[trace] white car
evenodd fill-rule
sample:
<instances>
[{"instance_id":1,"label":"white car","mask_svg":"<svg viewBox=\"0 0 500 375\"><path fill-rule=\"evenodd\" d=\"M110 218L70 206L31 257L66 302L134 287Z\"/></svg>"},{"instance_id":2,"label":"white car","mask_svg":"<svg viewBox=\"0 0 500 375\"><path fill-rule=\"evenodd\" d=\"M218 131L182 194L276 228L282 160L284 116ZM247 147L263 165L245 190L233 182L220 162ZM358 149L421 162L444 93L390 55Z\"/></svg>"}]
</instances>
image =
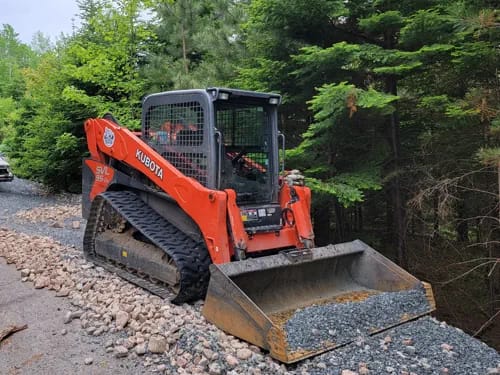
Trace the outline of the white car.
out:
<instances>
[{"instance_id":1,"label":"white car","mask_svg":"<svg viewBox=\"0 0 500 375\"><path fill-rule=\"evenodd\" d=\"M0 182L9 182L13 180L14 176L10 169L10 166L8 162L4 159L2 155L0 155Z\"/></svg>"}]
</instances>

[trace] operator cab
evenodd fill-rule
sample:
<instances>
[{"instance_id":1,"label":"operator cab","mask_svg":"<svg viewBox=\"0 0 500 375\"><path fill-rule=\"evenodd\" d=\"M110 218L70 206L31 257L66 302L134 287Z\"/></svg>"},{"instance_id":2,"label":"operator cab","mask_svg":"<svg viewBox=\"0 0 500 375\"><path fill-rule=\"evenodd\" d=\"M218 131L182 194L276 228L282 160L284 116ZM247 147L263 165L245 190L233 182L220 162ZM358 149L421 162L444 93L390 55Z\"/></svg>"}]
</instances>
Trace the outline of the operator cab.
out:
<instances>
[{"instance_id":1,"label":"operator cab","mask_svg":"<svg viewBox=\"0 0 500 375\"><path fill-rule=\"evenodd\" d=\"M278 200L278 179L279 169L277 136L277 106L280 101L280 96L236 90L218 89L209 90L213 97L218 98L214 101L215 117L215 128L220 140L220 151L217 155L221 158L218 189L233 189L236 193L236 202L240 208L241 214L245 228L248 232L269 231L281 229L281 210Z\"/></svg>"},{"instance_id":2,"label":"operator cab","mask_svg":"<svg viewBox=\"0 0 500 375\"><path fill-rule=\"evenodd\" d=\"M232 92L219 92L218 97L214 104L215 110L215 127L221 138L221 150L219 154L223 159L220 172L219 189L231 188L237 192L237 204L248 204L277 202L277 192L273 187L277 185L277 169L274 160L274 155L276 131L273 127L274 118L276 114L276 105L270 105L266 99L237 95Z\"/></svg>"},{"instance_id":3,"label":"operator cab","mask_svg":"<svg viewBox=\"0 0 500 375\"><path fill-rule=\"evenodd\" d=\"M219 190L232 189L236 192L236 202L240 208L244 225L249 233L278 230L281 228L281 210L278 200L278 177L279 173L278 148L277 109L281 99L280 95L222 88L210 88L206 90L184 90L150 95L143 102L143 131L142 138L160 154L185 175L194 178L206 187Z\"/></svg>"}]
</instances>

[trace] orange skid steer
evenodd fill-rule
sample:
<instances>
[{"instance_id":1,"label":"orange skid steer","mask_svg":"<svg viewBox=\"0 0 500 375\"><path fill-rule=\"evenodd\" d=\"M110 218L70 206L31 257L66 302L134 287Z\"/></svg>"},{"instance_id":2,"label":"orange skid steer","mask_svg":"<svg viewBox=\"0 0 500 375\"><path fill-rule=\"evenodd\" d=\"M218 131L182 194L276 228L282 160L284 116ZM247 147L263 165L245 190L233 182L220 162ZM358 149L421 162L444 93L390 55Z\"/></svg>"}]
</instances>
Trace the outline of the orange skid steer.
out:
<instances>
[{"instance_id":1,"label":"orange skid steer","mask_svg":"<svg viewBox=\"0 0 500 375\"><path fill-rule=\"evenodd\" d=\"M284 149L284 137L277 128L277 108L281 99L279 95L211 87L205 90L183 90L150 95L143 100L142 129L139 135L122 126L110 115L86 121L85 128L90 156L83 163L83 213L87 220L83 248L87 259L160 296L179 303L205 298L203 313L207 319L225 331L269 351L274 358L291 363L353 341L360 334L371 334L428 313L435 308L430 286L418 280L361 241L314 248L314 236L310 215L311 194L297 170L286 174L278 152Z\"/></svg>"}]
</instances>

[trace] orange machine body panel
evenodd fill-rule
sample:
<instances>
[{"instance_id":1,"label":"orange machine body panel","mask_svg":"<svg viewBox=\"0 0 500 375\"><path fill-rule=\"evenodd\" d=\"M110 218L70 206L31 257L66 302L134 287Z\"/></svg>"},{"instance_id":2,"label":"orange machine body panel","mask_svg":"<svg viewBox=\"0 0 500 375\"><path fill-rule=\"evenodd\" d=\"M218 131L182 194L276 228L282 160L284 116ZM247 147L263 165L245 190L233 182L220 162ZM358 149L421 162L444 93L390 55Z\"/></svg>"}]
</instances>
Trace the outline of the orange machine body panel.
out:
<instances>
[{"instance_id":1,"label":"orange machine body panel","mask_svg":"<svg viewBox=\"0 0 500 375\"><path fill-rule=\"evenodd\" d=\"M113 178L114 170L106 161L106 156L120 161L141 172L156 185L176 201L181 208L196 222L204 238L213 263L219 264L229 262L236 248L252 253L291 247L300 248L304 247L304 240L312 240L314 236L309 214L310 208L310 190L302 186L289 186L282 183L279 200L282 208L286 208L293 219L289 221L278 231L249 234L245 231L239 208L236 203L236 192L230 188L223 191L206 188L194 179L183 174L146 143L129 130L105 119L88 119L85 124L88 146L91 157L84 162L94 174L94 179L90 194L90 200L108 189Z\"/></svg>"}]
</instances>

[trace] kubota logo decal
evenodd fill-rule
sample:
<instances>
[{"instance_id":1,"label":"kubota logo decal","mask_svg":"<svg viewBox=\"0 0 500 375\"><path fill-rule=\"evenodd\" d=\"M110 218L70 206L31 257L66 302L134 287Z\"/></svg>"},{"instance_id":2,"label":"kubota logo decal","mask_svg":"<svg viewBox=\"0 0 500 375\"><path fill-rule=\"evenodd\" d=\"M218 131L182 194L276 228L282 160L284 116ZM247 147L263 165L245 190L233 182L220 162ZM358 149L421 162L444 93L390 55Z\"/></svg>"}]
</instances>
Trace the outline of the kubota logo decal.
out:
<instances>
[{"instance_id":1,"label":"kubota logo decal","mask_svg":"<svg viewBox=\"0 0 500 375\"><path fill-rule=\"evenodd\" d=\"M143 151L137 148L136 153L136 158L143 164L160 179L163 180L163 169L152 160L146 155L145 155Z\"/></svg>"},{"instance_id":2,"label":"kubota logo decal","mask_svg":"<svg viewBox=\"0 0 500 375\"><path fill-rule=\"evenodd\" d=\"M106 147L112 147L114 144L115 140L115 136L114 132L110 129L109 128L105 128L103 137L103 141Z\"/></svg>"}]
</instances>

